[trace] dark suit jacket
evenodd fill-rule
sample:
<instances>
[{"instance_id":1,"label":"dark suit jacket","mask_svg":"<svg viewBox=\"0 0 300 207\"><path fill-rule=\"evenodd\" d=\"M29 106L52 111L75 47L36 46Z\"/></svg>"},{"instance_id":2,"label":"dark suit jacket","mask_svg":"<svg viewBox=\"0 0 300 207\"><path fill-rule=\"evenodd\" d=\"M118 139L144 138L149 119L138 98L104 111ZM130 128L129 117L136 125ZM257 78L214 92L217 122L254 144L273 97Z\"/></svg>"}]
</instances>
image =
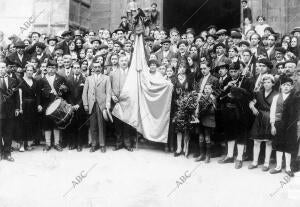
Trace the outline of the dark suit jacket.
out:
<instances>
[{"instance_id":1,"label":"dark suit jacket","mask_svg":"<svg viewBox=\"0 0 300 207\"><path fill-rule=\"evenodd\" d=\"M46 78L46 77L40 79L39 88L40 91L38 92L37 97L37 105L41 105L43 108L43 110L47 110L45 109L54 101L56 97L54 94L50 93L51 91L51 87L49 83ZM66 86L68 85L65 79L65 78L62 77L56 74L55 77L53 85L54 85L54 88L58 94L60 86L64 84ZM62 96L66 101L67 97L66 93L65 92Z\"/></svg>"},{"instance_id":2,"label":"dark suit jacket","mask_svg":"<svg viewBox=\"0 0 300 207\"><path fill-rule=\"evenodd\" d=\"M15 115L15 110L19 108L18 91L17 86L17 82L15 79L8 77L8 87L6 87L6 85L0 83L0 119L2 119L13 118ZM13 91L13 93L9 93L12 91Z\"/></svg>"},{"instance_id":3,"label":"dark suit jacket","mask_svg":"<svg viewBox=\"0 0 300 207\"><path fill-rule=\"evenodd\" d=\"M77 105L77 104L81 107L83 107L82 100L82 94L85 81L85 77L81 74L80 73L79 78L76 82L74 75L69 77L67 80L68 86L70 90L69 96L68 98L68 102L73 105Z\"/></svg>"},{"instance_id":4,"label":"dark suit jacket","mask_svg":"<svg viewBox=\"0 0 300 207\"><path fill-rule=\"evenodd\" d=\"M26 65L28 61L30 61L31 56L28 53L24 52L22 62L19 58L17 52L13 52L11 55L7 56L6 61L8 66L9 65L16 65L18 67L25 68L25 64Z\"/></svg>"},{"instance_id":5,"label":"dark suit jacket","mask_svg":"<svg viewBox=\"0 0 300 207\"><path fill-rule=\"evenodd\" d=\"M160 50L158 50L155 54L159 63L161 64L163 59L163 52L160 48ZM166 58L167 58L170 62L171 58L175 57L176 53L175 55L170 49L169 52Z\"/></svg>"}]
</instances>

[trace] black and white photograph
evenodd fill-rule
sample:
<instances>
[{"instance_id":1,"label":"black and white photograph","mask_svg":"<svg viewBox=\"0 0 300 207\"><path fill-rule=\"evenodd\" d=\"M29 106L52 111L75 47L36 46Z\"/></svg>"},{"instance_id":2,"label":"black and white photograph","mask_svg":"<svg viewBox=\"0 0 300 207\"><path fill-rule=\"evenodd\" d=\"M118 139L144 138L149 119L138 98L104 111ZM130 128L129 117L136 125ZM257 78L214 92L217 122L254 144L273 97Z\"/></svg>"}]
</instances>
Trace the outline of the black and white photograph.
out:
<instances>
[{"instance_id":1,"label":"black and white photograph","mask_svg":"<svg viewBox=\"0 0 300 207\"><path fill-rule=\"evenodd\" d=\"M221 207L300 207L300 0L0 0L0 207Z\"/></svg>"}]
</instances>

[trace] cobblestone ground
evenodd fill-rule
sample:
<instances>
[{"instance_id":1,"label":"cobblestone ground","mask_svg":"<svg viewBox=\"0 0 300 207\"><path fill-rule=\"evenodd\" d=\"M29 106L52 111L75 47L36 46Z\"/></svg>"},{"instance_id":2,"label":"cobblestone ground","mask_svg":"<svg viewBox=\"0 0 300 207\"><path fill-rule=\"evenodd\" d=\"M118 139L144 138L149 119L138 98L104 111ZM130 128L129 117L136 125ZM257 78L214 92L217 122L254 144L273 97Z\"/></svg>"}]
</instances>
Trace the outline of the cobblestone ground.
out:
<instances>
[{"instance_id":1,"label":"cobblestone ground","mask_svg":"<svg viewBox=\"0 0 300 207\"><path fill-rule=\"evenodd\" d=\"M235 170L233 164L219 165L216 158L209 164L194 162L192 158L187 159L182 156L176 158L157 149L139 149L131 153L124 150L113 152L110 147L104 155L99 151L90 154L86 148L82 153L67 150L60 152L53 151L43 152L40 147L33 151L22 153L16 152L12 154L16 161L12 163L5 161L0 161L0 207L104 207L179 207L183 206L196 207L200 206L209 207L261 207L300 207L300 173L285 184L284 173L273 175L262 172L260 168L249 171L247 167L248 163L244 163L243 169Z\"/></svg>"}]
</instances>

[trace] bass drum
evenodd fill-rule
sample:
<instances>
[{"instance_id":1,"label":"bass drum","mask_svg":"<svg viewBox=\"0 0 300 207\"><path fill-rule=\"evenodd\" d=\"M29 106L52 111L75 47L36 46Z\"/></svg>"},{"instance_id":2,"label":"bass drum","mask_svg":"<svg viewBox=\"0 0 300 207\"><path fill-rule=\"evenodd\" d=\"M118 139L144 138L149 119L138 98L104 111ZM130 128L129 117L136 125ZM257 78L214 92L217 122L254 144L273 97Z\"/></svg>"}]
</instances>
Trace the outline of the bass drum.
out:
<instances>
[{"instance_id":1,"label":"bass drum","mask_svg":"<svg viewBox=\"0 0 300 207\"><path fill-rule=\"evenodd\" d=\"M73 118L74 114L74 110L71 104L69 104L64 100L60 98L59 98L54 101L54 102L50 104L46 111L46 116L47 116L53 120L55 122L59 129L65 129L71 122Z\"/></svg>"}]
</instances>

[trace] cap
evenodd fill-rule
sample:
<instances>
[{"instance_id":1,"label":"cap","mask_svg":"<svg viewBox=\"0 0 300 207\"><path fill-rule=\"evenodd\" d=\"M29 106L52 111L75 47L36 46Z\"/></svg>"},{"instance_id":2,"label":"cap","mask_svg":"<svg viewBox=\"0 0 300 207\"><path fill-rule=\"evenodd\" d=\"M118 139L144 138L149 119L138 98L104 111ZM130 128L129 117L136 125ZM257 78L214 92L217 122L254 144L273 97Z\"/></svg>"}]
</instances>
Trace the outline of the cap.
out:
<instances>
[{"instance_id":1,"label":"cap","mask_svg":"<svg viewBox=\"0 0 300 207\"><path fill-rule=\"evenodd\" d=\"M227 33L227 30L225 29L221 29L217 31L216 34L217 35L223 35Z\"/></svg>"},{"instance_id":2,"label":"cap","mask_svg":"<svg viewBox=\"0 0 300 207\"><path fill-rule=\"evenodd\" d=\"M225 50L226 47L224 43L218 42L220 43L215 44L213 48L214 51L216 51L217 47L221 47L220 46L224 48Z\"/></svg>"},{"instance_id":3,"label":"cap","mask_svg":"<svg viewBox=\"0 0 300 207\"><path fill-rule=\"evenodd\" d=\"M65 31L60 35L63 37L68 36L66 35L71 35L72 37L72 31L68 30L69 31Z\"/></svg>"},{"instance_id":4,"label":"cap","mask_svg":"<svg viewBox=\"0 0 300 207\"><path fill-rule=\"evenodd\" d=\"M48 44L50 40L51 42L51 40L54 41L58 42L57 38L55 37L57 36L51 35L50 35L47 41Z\"/></svg>"},{"instance_id":5,"label":"cap","mask_svg":"<svg viewBox=\"0 0 300 207\"><path fill-rule=\"evenodd\" d=\"M267 60L269 59L263 58L261 59L259 59L258 62L259 63L266 65L269 69L272 69L273 67L273 63L272 65L271 61Z\"/></svg>"},{"instance_id":6,"label":"cap","mask_svg":"<svg viewBox=\"0 0 300 207\"><path fill-rule=\"evenodd\" d=\"M244 40L239 42L239 46L243 45L247 45L245 46L250 47L250 43L248 41Z\"/></svg>"},{"instance_id":7,"label":"cap","mask_svg":"<svg viewBox=\"0 0 300 207\"><path fill-rule=\"evenodd\" d=\"M44 43L40 42L36 42L34 45L35 48L38 47L44 50L46 47L46 45Z\"/></svg>"},{"instance_id":8,"label":"cap","mask_svg":"<svg viewBox=\"0 0 300 207\"><path fill-rule=\"evenodd\" d=\"M168 39L163 39L162 41L161 39L161 44L167 43L171 43L172 42Z\"/></svg>"},{"instance_id":9,"label":"cap","mask_svg":"<svg viewBox=\"0 0 300 207\"><path fill-rule=\"evenodd\" d=\"M99 43L100 44L101 44L101 40L99 38L95 37L91 39L90 43L93 44L94 41L98 41Z\"/></svg>"},{"instance_id":10,"label":"cap","mask_svg":"<svg viewBox=\"0 0 300 207\"><path fill-rule=\"evenodd\" d=\"M242 34L241 33L236 31L232 31L231 33L231 37L235 39L241 39L242 38Z\"/></svg>"},{"instance_id":11,"label":"cap","mask_svg":"<svg viewBox=\"0 0 300 207\"><path fill-rule=\"evenodd\" d=\"M18 41L14 44L15 48L25 48L26 46L23 41Z\"/></svg>"}]
</instances>

